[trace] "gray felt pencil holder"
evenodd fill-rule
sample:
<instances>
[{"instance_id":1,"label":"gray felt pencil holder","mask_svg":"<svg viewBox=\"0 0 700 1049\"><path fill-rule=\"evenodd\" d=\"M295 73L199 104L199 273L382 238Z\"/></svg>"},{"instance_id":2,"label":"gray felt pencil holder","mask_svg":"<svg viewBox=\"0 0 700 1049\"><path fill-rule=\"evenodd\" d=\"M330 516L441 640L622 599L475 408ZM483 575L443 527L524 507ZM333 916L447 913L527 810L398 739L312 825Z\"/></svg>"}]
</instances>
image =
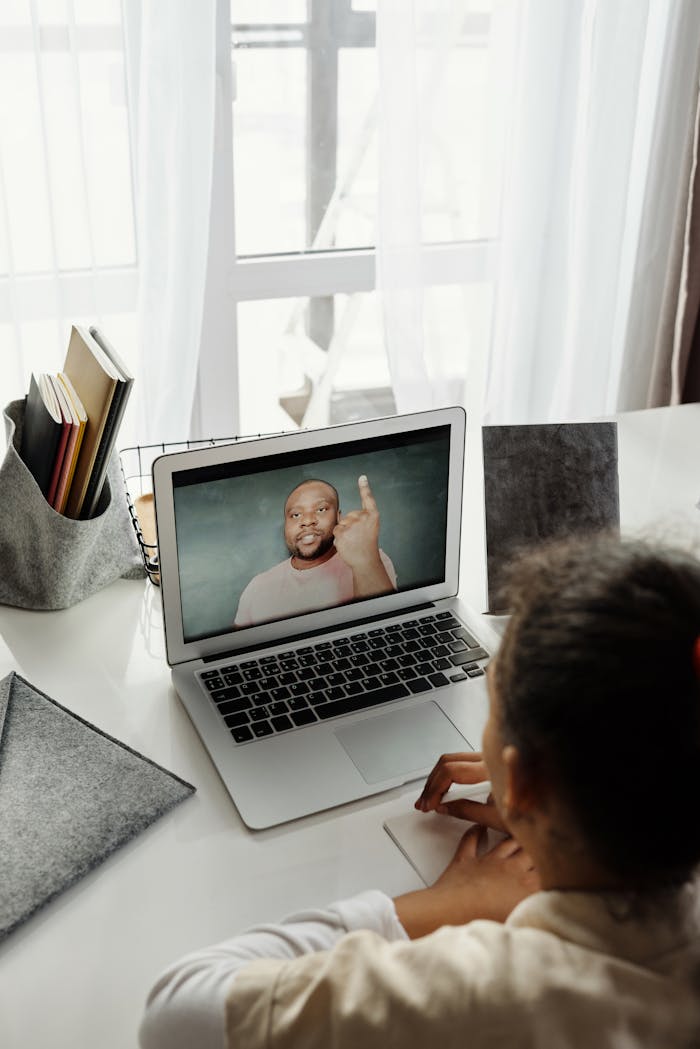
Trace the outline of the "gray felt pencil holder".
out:
<instances>
[{"instance_id":1,"label":"gray felt pencil holder","mask_svg":"<svg viewBox=\"0 0 700 1049\"><path fill-rule=\"evenodd\" d=\"M119 578L144 578L145 570L127 506L118 458L113 453L96 515L87 520L72 520L58 513L48 504L35 480L19 455L24 415L25 399L9 402L3 411L8 447L0 468L0 603L36 610L54 610L70 607Z\"/></svg>"}]
</instances>

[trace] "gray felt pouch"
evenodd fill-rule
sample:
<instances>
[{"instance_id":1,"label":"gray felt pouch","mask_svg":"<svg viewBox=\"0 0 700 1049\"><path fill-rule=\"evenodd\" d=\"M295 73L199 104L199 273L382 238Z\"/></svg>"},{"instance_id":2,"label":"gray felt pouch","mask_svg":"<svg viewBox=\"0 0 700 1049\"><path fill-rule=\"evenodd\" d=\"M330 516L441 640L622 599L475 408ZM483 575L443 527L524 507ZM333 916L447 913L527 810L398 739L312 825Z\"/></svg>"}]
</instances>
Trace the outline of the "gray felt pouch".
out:
<instances>
[{"instance_id":1,"label":"gray felt pouch","mask_svg":"<svg viewBox=\"0 0 700 1049\"><path fill-rule=\"evenodd\" d=\"M70 607L118 578L143 578L145 570L127 506L119 462L115 453L110 461L107 477L95 516L87 520L72 520L56 512L46 501L34 479L19 455L25 403L23 399L10 402L3 411L8 445L5 457L0 467L0 603L26 608L52 610Z\"/></svg>"}]
</instances>

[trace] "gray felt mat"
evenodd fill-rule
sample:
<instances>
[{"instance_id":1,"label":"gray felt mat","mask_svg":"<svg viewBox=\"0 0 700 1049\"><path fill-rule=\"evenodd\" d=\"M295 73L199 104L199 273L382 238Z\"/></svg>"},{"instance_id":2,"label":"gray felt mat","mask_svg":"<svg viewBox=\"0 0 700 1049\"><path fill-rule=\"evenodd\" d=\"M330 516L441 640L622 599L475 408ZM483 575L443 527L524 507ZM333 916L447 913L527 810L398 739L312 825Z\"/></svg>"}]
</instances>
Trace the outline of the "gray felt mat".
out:
<instances>
[{"instance_id":1,"label":"gray felt mat","mask_svg":"<svg viewBox=\"0 0 700 1049\"><path fill-rule=\"evenodd\" d=\"M195 791L194 787L99 730L48 697L14 672L0 681L0 941L45 904L90 871L121 846Z\"/></svg>"}]
</instances>

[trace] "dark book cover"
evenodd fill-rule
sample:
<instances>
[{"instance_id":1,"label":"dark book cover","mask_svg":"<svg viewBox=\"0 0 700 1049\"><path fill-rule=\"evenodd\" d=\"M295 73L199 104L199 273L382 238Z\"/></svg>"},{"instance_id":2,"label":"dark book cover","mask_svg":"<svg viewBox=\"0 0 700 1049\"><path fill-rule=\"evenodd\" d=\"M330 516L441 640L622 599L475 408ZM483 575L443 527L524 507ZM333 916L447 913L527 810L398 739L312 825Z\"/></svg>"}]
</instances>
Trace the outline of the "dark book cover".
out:
<instances>
[{"instance_id":1,"label":"dark book cover","mask_svg":"<svg viewBox=\"0 0 700 1049\"><path fill-rule=\"evenodd\" d=\"M47 496L57 455L63 434L63 419L58 405L50 389L41 380L46 377L32 375L26 401L20 451L20 455L36 481L43 495Z\"/></svg>"},{"instance_id":2,"label":"dark book cover","mask_svg":"<svg viewBox=\"0 0 700 1049\"><path fill-rule=\"evenodd\" d=\"M91 327L88 332L107 356L117 372L118 377L112 400L86 492L83 508L83 516L90 517L96 513L106 476L110 456L115 444L119 429L134 380L112 346L97 328Z\"/></svg>"},{"instance_id":3,"label":"dark book cover","mask_svg":"<svg viewBox=\"0 0 700 1049\"><path fill-rule=\"evenodd\" d=\"M619 528L619 501L617 424L613 422L540 424L483 427L484 486L488 592L488 608L491 613L507 612L507 601L503 593L502 569L520 552L543 541Z\"/></svg>"}]
</instances>

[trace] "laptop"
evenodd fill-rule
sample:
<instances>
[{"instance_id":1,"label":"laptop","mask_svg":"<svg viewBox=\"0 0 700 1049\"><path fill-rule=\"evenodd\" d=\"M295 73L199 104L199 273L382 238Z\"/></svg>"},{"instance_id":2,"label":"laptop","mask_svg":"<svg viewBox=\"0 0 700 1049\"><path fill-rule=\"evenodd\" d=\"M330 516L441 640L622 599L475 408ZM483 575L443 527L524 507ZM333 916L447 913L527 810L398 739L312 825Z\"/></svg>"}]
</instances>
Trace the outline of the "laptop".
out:
<instances>
[{"instance_id":1,"label":"laptop","mask_svg":"<svg viewBox=\"0 0 700 1049\"><path fill-rule=\"evenodd\" d=\"M441 753L479 749L488 708L483 669L489 656L478 637L479 619L457 600L466 416L461 408L448 408L199 448L160 456L152 464L167 658L176 690L245 824L252 829L266 828L424 778Z\"/></svg>"}]
</instances>

